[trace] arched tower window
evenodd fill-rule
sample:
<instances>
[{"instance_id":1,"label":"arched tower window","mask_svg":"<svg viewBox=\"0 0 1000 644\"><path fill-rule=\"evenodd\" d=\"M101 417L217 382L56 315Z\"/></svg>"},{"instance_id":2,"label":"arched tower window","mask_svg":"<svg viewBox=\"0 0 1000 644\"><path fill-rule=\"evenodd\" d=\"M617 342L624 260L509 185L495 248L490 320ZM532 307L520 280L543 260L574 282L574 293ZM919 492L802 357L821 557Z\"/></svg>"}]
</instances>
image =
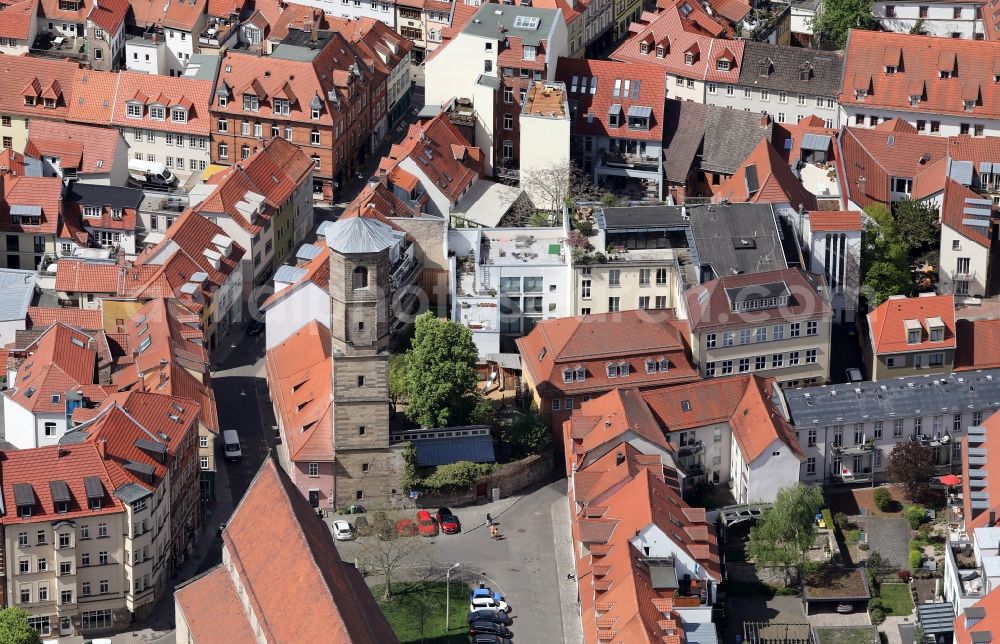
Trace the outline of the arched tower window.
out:
<instances>
[{"instance_id":1,"label":"arched tower window","mask_svg":"<svg viewBox=\"0 0 1000 644\"><path fill-rule=\"evenodd\" d=\"M353 272L353 288L357 289L368 288L368 269L363 266L357 266Z\"/></svg>"}]
</instances>

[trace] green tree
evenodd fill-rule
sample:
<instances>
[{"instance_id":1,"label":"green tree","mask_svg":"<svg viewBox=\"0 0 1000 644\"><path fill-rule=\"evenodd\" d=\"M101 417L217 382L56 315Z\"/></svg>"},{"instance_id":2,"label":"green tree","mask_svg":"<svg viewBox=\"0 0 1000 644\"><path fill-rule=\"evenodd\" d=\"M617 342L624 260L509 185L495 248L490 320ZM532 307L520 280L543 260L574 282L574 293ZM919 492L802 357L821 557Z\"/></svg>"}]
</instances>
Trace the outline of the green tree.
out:
<instances>
[{"instance_id":1,"label":"green tree","mask_svg":"<svg viewBox=\"0 0 1000 644\"><path fill-rule=\"evenodd\" d=\"M478 352L469 329L457 323L437 317L429 311L417 316L412 347L406 355L406 366L404 380L408 403L407 414L411 419L425 427L441 427L467 424L479 407L479 397L476 391L477 375L475 367Z\"/></svg>"},{"instance_id":2,"label":"green tree","mask_svg":"<svg viewBox=\"0 0 1000 644\"><path fill-rule=\"evenodd\" d=\"M406 354L396 354L391 357L389 362L388 385L393 414L397 412L397 404L406 399Z\"/></svg>"},{"instance_id":3,"label":"green tree","mask_svg":"<svg viewBox=\"0 0 1000 644\"><path fill-rule=\"evenodd\" d=\"M800 566L805 563L808 552L814 542L817 529L815 515L823 506L823 496L819 487L800 483L793 486L783 488L778 491L774 505L763 512L756 526L751 528L747 553L758 564L786 566Z\"/></svg>"},{"instance_id":4,"label":"green tree","mask_svg":"<svg viewBox=\"0 0 1000 644\"><path fill-rule=\"evenodd\" d=\"M383 584L382 600L386 601L392 598L392 584L400 569L404 567L419 567L430 562L426 539L401 536L397 530L395 524L385 511L379 510L372 513L372 535L358 540L361 558L368 570L382 578ZM0 637L0 642L6 642Z\"/></svg>"},{"instance_id":5,"label":"green tree","mask_svg":"<svg viewBox=\"0 0 1000 644\"><path fill-rule=\"evenodd\" d=\"M552 431L546 418L535 406L531 406L505 422L500 427L501 439L512 447L517 455L537 454L549 446L552 440Z\"/></svg>"},{"instance_id":6,"label":"green tree","mask_svg":"<svg viewBox=\"0 0 1000 644\"><path fill-rule=\"evenodd\" d=\"M892 295L909 293L913 287L909 269L909 243L901 237L893 214L881 204L873 204L865 210L865 221L862 237L861 262L862 284L870 307L876 307Z\"/></svg>"},{"instance_id":7,"label":"green tree","mask_svg":"<svg viewBox=\"0 0 1000 644\"><path fill-rule=\"evenodd\" d=\"M902 268L896 263L888 261L878 261L869 266L864 272L863 285L869 306L873 308L878 306L893 295L900 294L908 295L911 289L912 281L908 269Z\"/></svg>"},{"instance_id":8,"label":"green tree","mask_svg":"<svg viewBox=\"0 0 1000 644\"><path fill-rule=\"evenodd\" d=\"M823 12L813 20L813 31L818 35L823 46L838 49L844 48L850 29L859 29L872 30L877 28L879 21L871 14L871 0L827 0L823 5Z\"/></svg>"},{"instance_id":9,"label":"green tree","mask_svg":"<svg viewBox=\"0 0 1000 644\"><path fill-rule=\"evenodd\" d=\"M7 644L41 644L41 639L39 633L28 625L29 612L17 607L10 607L0 611L0 643Z\"/></svg>"},{"instance_id":10,"label":"green tree","mask_svg":"<svg viewBox=\"0 0 1000 644\"><path fill-rule=\"evenodd\" d=\"M888 470L889 475L892 480L902 485L907 498L912 501L922 501L929 490L930 483L935 473L933 451L917 442L905 441L896 444L890 455Z\"/></svg>"},{"instance_id":11,"label":"green tree","mask_svg":"<svg viewBox=\"0 0 1000 644\"><path fill-rule=\"evenodd\" d=\"M909 32L910 35L927 35L925 27L925 20L922 18L918 18L918 20L914 23Z\"/></svg>"},{"instance_id":12,"label":"green tree","mask_svg":"<svg viewBox=\"0 0 1000 644\"><path fill-rule=\"evenodd\" d=\"M907 240L911 248L918 253L939 242L939 226L937 209L920 202L904 200L897 203L893 216L897 235L902 240Z\"/></svg>"}]
</instances>

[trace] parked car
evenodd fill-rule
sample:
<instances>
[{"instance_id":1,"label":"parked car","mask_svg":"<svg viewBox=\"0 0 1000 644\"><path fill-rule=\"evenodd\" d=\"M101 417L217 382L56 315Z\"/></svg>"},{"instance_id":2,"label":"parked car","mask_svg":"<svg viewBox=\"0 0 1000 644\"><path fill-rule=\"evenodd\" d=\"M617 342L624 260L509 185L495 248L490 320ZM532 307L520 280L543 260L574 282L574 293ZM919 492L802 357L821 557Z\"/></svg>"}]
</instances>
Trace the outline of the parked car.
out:
<instances>
[{"instance_id":1,"label":"parked car","mask_svg":"<svg viewBox=\"0 0 1000 644\"><path fill-rule=\"evenodd\" d=\"M226 461L234 462L241 460L242 455L241 446L239 435L236 430L223 430L223 436L224 456Z\"/></svg>"},{"instance_id":2,"label":"parked car","mask_svg":"<svg viewBox=\"0 0 1000 644\"><path fill-rule=\"evenodd\" d=\"M422 536L429 537L438 536L438 526L434 519L430 514L428 510L419 510L417 513L417 523L419 532Z\"/></svg>"},{"instance_id":3,"label":"parked car","mask_svg":"<svg viewBox=\"0 0 1000 644\"><path fill-rule=\"evenodd\" d=\"M486 634L482 633L474 635L472 640L473 644L513 644L511 639L491 634Z\"/></svg>"},{"instance_id":4,"label":"parked car","mask_svg":"<svg viewBox=\"0 0 1000 644\"><path fill-rule=\"evenodd\" d=\"M470 624L469 629L470 635L480 634L480 633L497 635L503 637L512 637L512 633L506 626L495 623L491 621L477 621Z\"/></svg>"},{"instance_id":5,"label":"parked car","mask_svg":"<svg viewBox=\"0 0 1000 644\"><path fill-rule=\"evenodd\" d=\"M446 507L443 507L438 509L435 517L442 531L446 534L455 534L461 531L461 525L458 518Z\"/></svg>"},{"instance_id":6,"label":"parked car","mask_svg":"<svg viewBox=\"0 0 1000 644\"><path fill-rule=\"evenodd\" d=\"M349 522L342 520L338 520L333 523L333 530L336 540L341 541L348 541L353 539L354 535L352 527Z\"/></svg>"},{"instance_id":7,"label":"parked car","mask_svg":"<svg viewBox=\"0 0 1000 644\"><path fill-rule=\"evenodd\" d=\"M489 587L482 583L480 583L479 587L473 590L470 594L470 601L473 601L478 598L490 598L497 602L505 600L504 598L499 592L495 592Z\"/></svg>"},{"instance_id":8,"label":"parked car","mask_svg":"<svg viewBox=\"0 0 1000 644\"><path fill-rule=\"evenodd\" d=\"M469 624L479 621L491 621L500 624L509 626L513 621L507 613L491 609L481 609L468 613L467 620Z\"/></svg>"},{"instance_id":9,"label":"parked car","mask_svg":"<svg viewBox=\"0 0 1000 644\"><path fill-rule=\"evenodd\" d=\"M511 608L504 600L498 601L489 597L479 597L471 600L469 611L474 612L483 609L490 609L510 614Z\"/></svg>"}]
</instances>

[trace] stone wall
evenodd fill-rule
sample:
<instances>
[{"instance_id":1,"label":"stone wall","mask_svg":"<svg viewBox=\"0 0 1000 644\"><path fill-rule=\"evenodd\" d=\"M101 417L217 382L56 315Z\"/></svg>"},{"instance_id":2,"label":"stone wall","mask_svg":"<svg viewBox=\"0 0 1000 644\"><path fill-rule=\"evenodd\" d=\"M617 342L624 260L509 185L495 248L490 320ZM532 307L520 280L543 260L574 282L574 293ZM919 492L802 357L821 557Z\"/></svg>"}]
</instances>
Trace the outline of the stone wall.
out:
<instances>
[{"instance_id":1,"label":"stone wall","mask_svg":"<svg viewBox=\"0 0 1000 644\"><path fill-rule=\"evenodd\" d=\"M543 454L530 456L519 461L503 465L498 471L478 479L475 485L470 489L447 494L421 494L416 502L416 506L427 508L443 506L458 507L475 503L483 496L488 496L494 488L499 488L501 498L509 497L546 479L552 472L554 465L554 454L550 451Z\"/></svg>"}]
</instances>

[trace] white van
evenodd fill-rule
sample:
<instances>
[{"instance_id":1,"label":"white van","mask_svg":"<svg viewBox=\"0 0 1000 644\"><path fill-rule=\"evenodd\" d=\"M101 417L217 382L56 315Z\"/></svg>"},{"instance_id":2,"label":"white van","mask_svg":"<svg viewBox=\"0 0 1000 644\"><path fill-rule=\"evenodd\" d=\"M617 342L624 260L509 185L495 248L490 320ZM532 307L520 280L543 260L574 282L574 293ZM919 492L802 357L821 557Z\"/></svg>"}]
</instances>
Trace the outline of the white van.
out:
<instances>
[{"instance_id":1,"label":"white van","mask_svg":"<svg viewBox=\"0 0 1000 644\"><path fill-rule=\"evenodd\" d=\"M223 439L224 457L226 461L239 461L242 456L240 441L237 431L233 430L223 430Z\"/></svg>"},{"instance_id":2,"label":"white van","mask_svg":"<svg viewBox=\"0 0 1000 644\"><path fill-rule=\"evenodd\" d=\"M130 175L135 181L157 187L172 187L177 183L177 179L169 169L162 163L133 159L129 159L128 166Z\"/></svg>"}]
</instances>

